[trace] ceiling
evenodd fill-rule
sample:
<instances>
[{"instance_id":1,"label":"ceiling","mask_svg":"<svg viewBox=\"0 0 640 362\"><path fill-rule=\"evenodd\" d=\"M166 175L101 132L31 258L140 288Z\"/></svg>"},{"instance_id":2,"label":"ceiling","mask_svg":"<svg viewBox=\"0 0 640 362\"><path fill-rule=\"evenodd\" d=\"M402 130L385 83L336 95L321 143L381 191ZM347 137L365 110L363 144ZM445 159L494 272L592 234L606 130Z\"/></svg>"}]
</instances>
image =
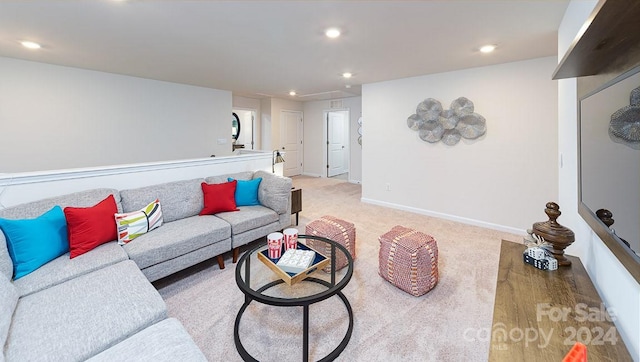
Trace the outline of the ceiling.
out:
<instances>
[{"instance_id":1,"label":"ceiling","mask_svg":"<svg viewBox=\"0 0 640 362\"><path fill-rule=\"evenodd\" d=\"M0 56L8 57L232 91L234 95L256 98L268 97L289 98L303 101L360 95L362 84L555 55L557 51L557 31L569 0L517 0L381 1L152 1L140 0L26 1L0 1ZM340 28L343 34L337 39L329 39L323 33L328 26ZM19 45L22 40L36 41L43 46L38 50L29 50ZM492 54L481 54L477 48L488 43L498 45ZM345 71L355 75L349 81L340 77ZM294 97L287 95L291 89L298 93Z\"/></svg>"}]
</instances>

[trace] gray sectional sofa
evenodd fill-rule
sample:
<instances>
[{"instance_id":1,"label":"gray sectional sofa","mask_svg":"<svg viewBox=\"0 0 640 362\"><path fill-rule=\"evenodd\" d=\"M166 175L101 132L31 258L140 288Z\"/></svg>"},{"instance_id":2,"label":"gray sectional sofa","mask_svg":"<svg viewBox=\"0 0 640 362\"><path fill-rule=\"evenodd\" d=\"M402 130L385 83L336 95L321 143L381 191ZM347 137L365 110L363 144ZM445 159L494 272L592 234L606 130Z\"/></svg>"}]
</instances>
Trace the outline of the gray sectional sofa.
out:
<instances>
[{"instance_id":1,"label":"gray sectional sofa","mask_svg":"<svg viewBox=\"0 0 640 362\"><path fill-rule=\"evenodd\" d=\"M238 247L290 225L290 201L291 179L257 171L172 182L127 190L103 189L88 190L20 205L0 210L0 218L11 219L35 218L55 206L89 207L114 194L119 213L139 210L157 197L161 201L164 222L162 226L143 235L122 246L114 240L70 260L68 252L21 278L12 281L13 265L7 249L4 234L0 231L0 342L4 346L0 361L176 361L206 361L205 357L179 322L168 317L165 303L151 282L216 256L220 267L224 268L223 253L233 250L234 263L238 255ZM262 177L258 192L260 205L239 207L240 211L198 216L203 207L201 182L214 183L226 182L228 176L242 181Z\"/></svg>"}]
</instances>

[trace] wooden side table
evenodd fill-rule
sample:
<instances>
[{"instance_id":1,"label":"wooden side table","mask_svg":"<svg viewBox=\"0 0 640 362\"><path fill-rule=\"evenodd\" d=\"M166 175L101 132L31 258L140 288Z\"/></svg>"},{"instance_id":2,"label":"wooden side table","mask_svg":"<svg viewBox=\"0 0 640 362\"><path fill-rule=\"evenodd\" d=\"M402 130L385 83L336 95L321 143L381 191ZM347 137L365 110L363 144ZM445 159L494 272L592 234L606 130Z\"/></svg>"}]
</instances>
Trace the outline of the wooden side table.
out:
<instances>
[{"instance_id":1,"label":"wooden side table","mask_svg":"<svg viewBox=\"0 0 640 362\"><path fill-rule=\"evenodd\" d=\"M579 258L568 256L572 266L563 266L554 271L539 270L523 261L524 245L502 240L492 327L487 335L491 342L489 361L551 361L556 362L561 361L576 341L586 345L589 361L633 361ZM473 336L472 330L466 337Z\"/></svg>"},{"instance_id":2,"label":"wooden side table","mask_svg":"<svg viewBox=\"0 0 640 362\"><path fill-rule=\"evenodd\" d=\"M302 210L302 189L296 188L292 188L291 193L291 212L292 216L295 212L296 217L296 221L295 225L298 225L299 221L299 215L298 215Z\"/></svg>"}]
</instances>

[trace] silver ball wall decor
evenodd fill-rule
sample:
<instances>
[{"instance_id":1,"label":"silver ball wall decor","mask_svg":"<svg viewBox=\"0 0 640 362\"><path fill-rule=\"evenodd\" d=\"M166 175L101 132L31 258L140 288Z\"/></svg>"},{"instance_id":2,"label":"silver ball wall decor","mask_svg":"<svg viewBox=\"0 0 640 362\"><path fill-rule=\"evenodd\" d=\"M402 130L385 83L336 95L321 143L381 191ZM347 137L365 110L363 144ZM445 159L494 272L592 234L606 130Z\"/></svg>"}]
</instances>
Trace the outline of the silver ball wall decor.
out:
<instances>
[{"instance_id":1,"label":"silver ball wall decor","mask_svg":"<svg viewBox=\"0 0 640 362\"><path fill-rule=\"evenodd\" d=\"M470 139L477 139L486 133L486 119L481 115L474 112L474 103L465 97L459 97L452 102L449 109L444 110L441 103L437 100L432 98L428 98L418 104L416 108L416 113L407 118L407 126L411 129L418 132L419 138L426 142L433 143L440 141L447 145L452 146L458 143L461 138Z\"/></svg>"}]
</instances>

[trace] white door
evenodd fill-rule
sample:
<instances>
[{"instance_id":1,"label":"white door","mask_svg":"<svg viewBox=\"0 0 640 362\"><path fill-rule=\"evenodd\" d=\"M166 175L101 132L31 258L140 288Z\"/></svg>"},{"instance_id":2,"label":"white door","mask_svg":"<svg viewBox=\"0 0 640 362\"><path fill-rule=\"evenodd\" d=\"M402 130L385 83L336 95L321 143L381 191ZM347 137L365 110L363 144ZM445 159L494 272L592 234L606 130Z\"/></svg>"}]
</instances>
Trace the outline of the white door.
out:
<instances>
[{"instance_id":1,"label":"white door","mask_svg":"<svg viewBox=\"0 0 640 362\"><path fill-rule=\"evenodd\" d=\"M348 111L328 111L327 116L327 176L330 177L342 174L348 172L347 152L348 140L347 142L348 134Z\"/></svg>"},{"instance_id":2,"label":"white door","mask_svg":"<svg viewBox=\"0 0 640 362\"><path fill-rule=\"evenodd\" d=\"M285 152L284 175L288 177L302 174L302 148L303 150L302 140L303 130L302 132L303 122L302 112L296 111L281 111L281 138L282 148Z\"/></svg>"}]
</instances>

